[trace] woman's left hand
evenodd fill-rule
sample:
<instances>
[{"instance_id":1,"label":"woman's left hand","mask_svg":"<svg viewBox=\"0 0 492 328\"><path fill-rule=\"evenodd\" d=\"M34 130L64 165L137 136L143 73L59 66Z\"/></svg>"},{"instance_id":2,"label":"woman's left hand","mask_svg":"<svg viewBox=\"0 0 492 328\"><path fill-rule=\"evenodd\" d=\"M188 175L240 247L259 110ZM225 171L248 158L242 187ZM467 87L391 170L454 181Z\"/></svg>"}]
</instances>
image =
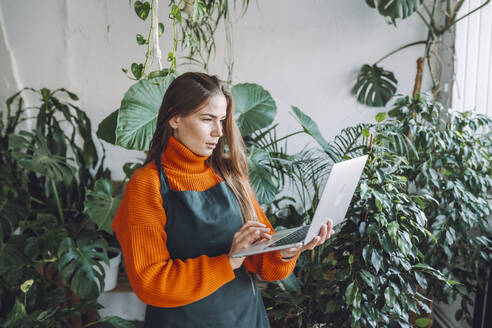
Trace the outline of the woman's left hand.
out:
<instances>
[{"instance_id":1,"label":"woman's left hand","mask_svg":"<svg viewBox=\"0 0 492 328\"><path fill-rule=\"evenodd\" d=\"M332 228L332 220L328 220L327 224L322 224L319 235L313 238L311 242L299 248L293 248L283 249L279 251L281 258L288 258L293 257L305 250L312 250L317 246L321 245L328 239L332 236L334 232Z\"/></svg>"}]
</instances>

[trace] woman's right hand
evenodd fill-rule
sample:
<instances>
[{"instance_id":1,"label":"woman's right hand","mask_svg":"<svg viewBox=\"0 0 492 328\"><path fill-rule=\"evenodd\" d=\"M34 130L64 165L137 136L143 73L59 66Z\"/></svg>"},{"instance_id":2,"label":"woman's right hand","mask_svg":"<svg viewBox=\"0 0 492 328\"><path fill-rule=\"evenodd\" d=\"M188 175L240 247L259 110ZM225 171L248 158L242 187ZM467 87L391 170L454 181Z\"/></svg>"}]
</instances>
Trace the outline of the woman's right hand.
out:
<instances>
[{"instance_id":1,"label":"woman's right hand","mask_svg":"<svg viewBox=\"0 0 492 328\"><path fill-rule=\"evenodd\" d=\"M261 239L270 239L271 235L269 234L270 228L267 228L266 225L257 221L247 221L234 235L232 243L231 248L228 255L231 266L233 270L240 268L246 257L234 258L233 259L232 254L236 253L250 246Z\"/></svg>"}]
</instances>

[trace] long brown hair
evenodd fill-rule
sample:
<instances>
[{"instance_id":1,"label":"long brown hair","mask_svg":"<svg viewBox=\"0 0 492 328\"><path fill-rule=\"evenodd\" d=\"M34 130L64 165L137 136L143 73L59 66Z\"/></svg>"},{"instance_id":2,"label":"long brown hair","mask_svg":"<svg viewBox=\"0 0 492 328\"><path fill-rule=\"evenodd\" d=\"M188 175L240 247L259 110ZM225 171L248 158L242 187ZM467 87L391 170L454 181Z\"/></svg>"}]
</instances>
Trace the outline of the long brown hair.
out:
<instances>
[{"instance_id":1,"label":"long brown hair","mask_svg":"<svg viewBox=\"0 0 492 328\"><path fill-rule=\"evenodd\" d=\"M211 156L206 160L208 165L225 180L237 198L243 217L243 221L252 220L258 220L251 199L253 193L249 181L246 147L234 119L233 110L233 99L225 84L215 76L211 76L204 73L188 72L177 77L169 86L163 98L156 124L156 129L150 144L150 148L144 165L156 160L166 148L170 137L174 132L169 123L170 119L177 115L183 117L187 116L198 110L208 102L212 96L223 95L227 101L226 117L223 123L223 137L219 139L218 143Z\"/></svg>"}]
</instances>

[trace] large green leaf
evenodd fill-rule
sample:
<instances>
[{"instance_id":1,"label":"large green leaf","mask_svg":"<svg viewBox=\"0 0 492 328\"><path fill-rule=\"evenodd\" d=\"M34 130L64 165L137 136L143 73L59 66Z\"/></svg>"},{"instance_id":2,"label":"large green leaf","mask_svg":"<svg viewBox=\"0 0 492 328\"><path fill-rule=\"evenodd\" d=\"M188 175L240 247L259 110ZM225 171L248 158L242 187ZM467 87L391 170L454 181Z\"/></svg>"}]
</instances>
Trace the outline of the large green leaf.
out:
<instances>
[{"instance_id":1,"label":"large green leaf","mask_svg":"<svg viewBox=\"0 0 492 328\"><path fill-rule=\"evenodd\" d=\"M8 313L6 320L2 323L2 327L9 328L19 327L19 323L23 321L21 320L27 317L27 312L24 303L21 301L19 297L16 297L15 300L14 304L12 308Z\"/></svg>"},{"instance_id":2,"label":"large green leaf","mask_svg":"<svg viewBox=\"0 0 492 328\"><path fill-rule=\"evenodd\" d=\"M155 130L157 118L164 94L170 84L174 80L171 74L164 82L158 84L148 80L144 79L131 86L124 96L117 116L116 139L116 144L128 149L143 150L148 150L150 142Z\"/></svg>"},{"instance_id":3,"label":"large green leaf","mask_svg":"<svg viewBox=\"0 0 492 328\"><path fill-rule=\"evenodd\" d=\"M352 91L356 96L358 101L363 104L373 107L378 107L385 106L388 101L393 97L397 89L397 81L395 78L393 73L375 65L370 66L366 64L362 66L362 67L359 73L356 84Z\"/></svg>"},{"instance_id":4,"label":"large green leaf","mask_svg":"<svg viewBox=\"0 0 492 328\"><path fill-rule=\"evenodd\" d=\"M0 251L0 274L5 281L9 281L5 275L13 273L21 273L24 268L32 262L28 259L22 251L24 247L25 243L25 237L16 235L14 235L5 243Z\"/></svg>"},{"instance_id":5,"label":"large green leaf","mask_svg":"<svg viewBox=\"0 0 492 328\"><path fill-rule=\"evenodd\" d=\"M320 131L316 122L303 112L299 108L295 106L290 106L298 121L306 132L314 138L322 148L324 150L330 148L329 143L325 140Z\"/></svg>"},{"instance_id":6,"label":"large green leaf","mask_svg":"<svg viewBox=\"0 0 492 328\"><path fill-rule=\"evenodd\" d=\"M299 292L301 291L302 283L296 276L293 272L288 277L278 282L280 284L287 290L294 292Z\"/></svg>"},{"instance_id":7,"label":"large green leaf","mask_svg":"<svg viewBox=\"0 0 492 328\"><path fill-rule=\"evenodd\" d=\"M237 84L231 90L235 106L234 106L236 121L243 136L249 136L254 132L269 126L274 120L276 113L276 104L269 92L257 84L244 83L246 84Z\"/></svg>"},{"instance_id":8,"label":"large green leaf","mask_svg":"<svg viewBox=\"0 0 492 328\"><path fill-rule=\"evenodd\" d=\"M268 152L257 148L250 148L248 151L248 158L249 172L251 184L258 198L258 201L262 204L270 204L275 198L275 197L279 192L279 186L278 181L272 173L266 168L271 164L271 159Z\"/></svg>"},{"instance_id":9,"label":"large green leaf","mask_svg":"<svg viewBox=\"0 0 492 328\"><path fill-rule=\"evenodd\" d=\"M376 8L381 15L389 17L393 19L401 18L403 19L411 15L416 12L419 6L422 2L422 0L366 0L366 3L372 8Z\"/></svg>"},{"instance_id":10,"label":"large green leaf","mask_svg":"<svg viewBox=\"0 0 492 328\"><path fill-rule=\"evenodd\" d=\"M113 189L111 181L108 179L100 179L96 181L93 190L88 190L84 204L84 211L98 226L99 230L103 230L113 235L113 231L111 228L111 223L120 203L121 199L113 197Z\"/></svg>"},{"instance_id":11,"label":"large green leaf","mask_svg":"<svg viewBox=\"0 0 492 328\"><path fill-rule=\"evenodd\" d=\"M303 112L296 106L291 106L292 111L297 119L299 123L303 128L305 132L313 137L313 138L330 157L331 158L336 158L337 154L335 153L333 148L324 138L321 133L315 121L311 119L308 115Z\"/></svg>"},{"instance_id":12,"label":"large green leaf","mask_svg":"<svg viewBox=\"0 0 492 328\"><path fill-rule=\"evenodd\" d=\"M115 144L116 142L116 132L118 116L118 110L116 110L109 115L98 125L98 129L96 133L97 136L101 139L111 144Z\"/></svg>"},{"instance_id":13,"label":"large green leaf","mask_svg":"<svg viewBox=\"0 0 492 328\"><path fill-rule=\"evenodd\" d=\"M51 152L49 148L45 137L36 130L36 134L26 131L21 131L18 135L9 135L9 150L12 150L13 155L18 161L19 165L30 171L35 172L48 177L54 181L70 180L74 173L75 168L68 164L65 157L56 155Z\"/></svg>"},{"instance_id":14,"label":"large green leaf","mask_svg":"<svg viewBox=\"0 0 492 328\"><path fill-rule=\"evenodd\" d=\"M58 250L59 263L58 268L62 275L63 282L71 287L71 288L81 299L95 299L99 294L99 289L95 279L97 279L102 291L104 288L104 273L104 269L99 261L103 261L108 264L109 260L103 250L107 249L107 243L102 239L96 239L92 234L82 236L76 241L68 237L62 242ZM95 266L100 269L95 271Z\"/></svg>"}]
</instances>

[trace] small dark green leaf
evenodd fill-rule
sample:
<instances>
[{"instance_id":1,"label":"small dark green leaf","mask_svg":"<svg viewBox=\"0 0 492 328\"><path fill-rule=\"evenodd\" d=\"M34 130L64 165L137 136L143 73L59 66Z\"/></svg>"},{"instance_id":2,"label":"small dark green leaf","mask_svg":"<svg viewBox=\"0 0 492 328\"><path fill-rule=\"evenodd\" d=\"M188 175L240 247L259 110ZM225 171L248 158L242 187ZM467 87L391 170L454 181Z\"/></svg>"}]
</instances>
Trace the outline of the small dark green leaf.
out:
<instances>
[{"instance_id":1,"label":"small dark green leaf","mask_svg":"<svg viewBox=\"0 0 492 328\"><path fill-rule=\"evenodd\" d=\"M386 114L387 116L386 112L379 112L376 116L376 121L379 123L385 120L386 118Z\"/></svg>"},{"instance_id":2,"label":"small dark green leaf","mask_svg":"<svg viewBox=\"0 0 492 328\"><path fill-rule=\"evenodd\" d=\"M388 286L385 290L384 292L385 302L386 300L386 305L391 308L392 307L395 305L396 297L394 291L392 287Z\"/></svg>"},{"instance_id":3,"label":"small dark green leaf","mask_svg":"<svg viewBox=\"0 0 492 328\"><path fill-rule=\"evenodd\" d=\"M148 16L151 8L150 3L146 1L144 2L140 1L136 1L134 5L135 12L140 19L145 20Z\"/></svg>"},{"instance_id":4,"label":"small dark green leaf","mask_svg":"<svg viewBox=\"0 0 492 328\"><path fill-rule=\"evenodd\" d=\"M175 4L173 4L171 10L171 15L178 20L180 24L182 24L182 20L181 11L177 5Z\"/></svg>"},{"instance_id":5,"label":"small dark green leaf","mask_svg":"<svg viewBox=\"0 0 492 328\"><path fill-rule=\"evenodd\" d=\"M376 249L373 249L371 258L371 262L377 273L380 269L381 268L382 258L379 253Z\"/></svg>"},{"instance_id":6,"label":"small dark green leaf","mask_svg":"<svg viewBox=\"0 0 492 328\"><path fill-rule=\"evenodd\" d=\"M143 72L143 64L132 63L131 68L131 70L135 78L139 80L142 76Z\"/></svg>"},{"instance_id":7,"label":"small dark green leaf","mask_svg":"<svg viewBox=\"0 0 492 328\"><path fill-rule=\"evenodd\" d=\"M147 42L141 34L137 34L136 37L137 42L139 45L143 45L147 43Z\"/></svg>"},{"instance_id":8,"label":"small dark green leaf","mask_svg":"<svg viewBox=\"0 0 492 328\"><path fill-rule=\"evenodd\" d=\"M165 27L163 23L159 22L158 27L158 33L159 37L161 37L165 30Z\"/></svg>"},{"instance_id":9,"label":"small dark green leaf","mask_svg":"<svg viewBox=\"0 0 492 328\"><path fill-rule=\"evenodd\" d=\"M427 327L430 323L430 319L426 318L418 318L415 322L415 323L418 327L423 328Z\"/></svg>"},{"instance_id":10,"label":"small dark green leaf","mask_svg":"<svg viewBox=\"0 0 492 328\"><path fill-rule=\"evenodd\" d=\"M128 162L123 165L123 170L128 178L131 178L136 170L141 167L142 167L142 164L140 163L136 163Z\"/></svg>"}]
</instances>

